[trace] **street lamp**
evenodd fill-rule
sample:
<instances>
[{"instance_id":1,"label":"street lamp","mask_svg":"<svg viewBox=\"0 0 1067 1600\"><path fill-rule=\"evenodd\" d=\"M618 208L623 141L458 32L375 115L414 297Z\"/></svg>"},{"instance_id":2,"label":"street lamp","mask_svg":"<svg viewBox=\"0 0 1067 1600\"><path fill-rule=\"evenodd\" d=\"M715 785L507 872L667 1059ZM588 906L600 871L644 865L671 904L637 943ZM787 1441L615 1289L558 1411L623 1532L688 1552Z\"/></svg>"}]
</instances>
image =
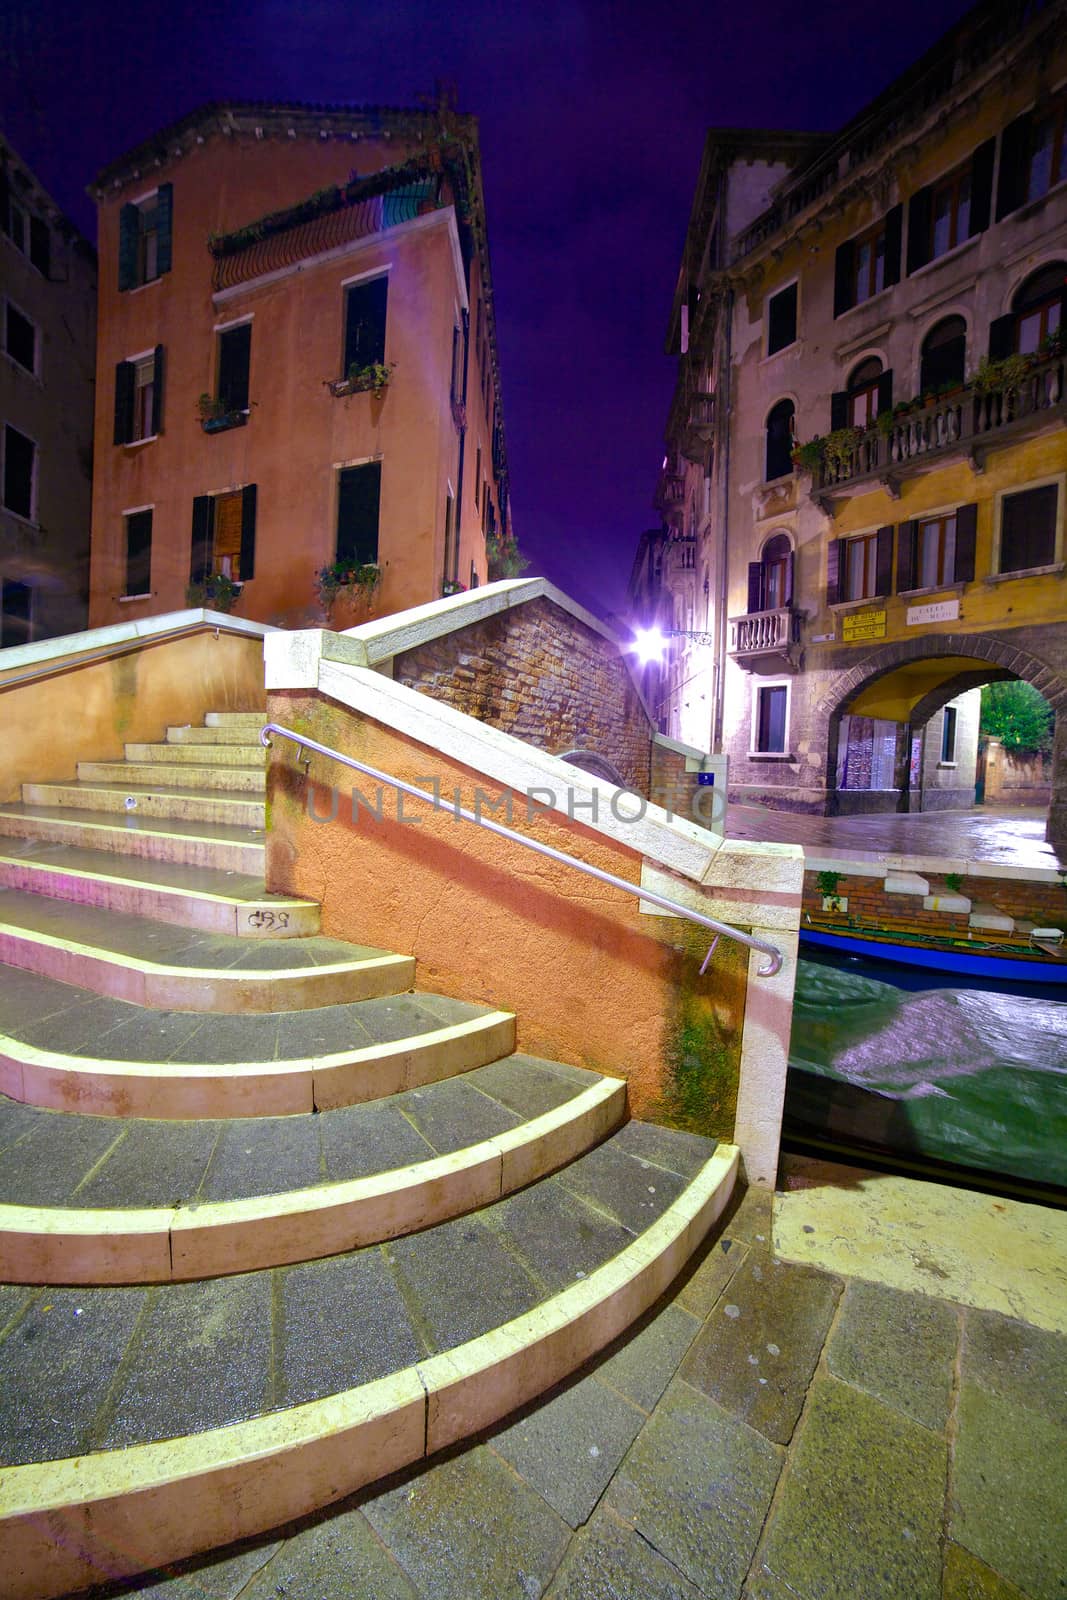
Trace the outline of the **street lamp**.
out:
<instances>
[{"instance_id":1,"label":"street lamp","mask_svg":"<svg viewBox=\"0 0 1067 1600\"><path fill-rule=\"evenodd\" d=\"M683 638L693 640L705 646L712 646L715 642L715 635L706 631L699 631L672 629L664 630L657 627L634 629L634 639L633 648L642 666L661 661L672 638Z\"/></svg>"}]
</instances>

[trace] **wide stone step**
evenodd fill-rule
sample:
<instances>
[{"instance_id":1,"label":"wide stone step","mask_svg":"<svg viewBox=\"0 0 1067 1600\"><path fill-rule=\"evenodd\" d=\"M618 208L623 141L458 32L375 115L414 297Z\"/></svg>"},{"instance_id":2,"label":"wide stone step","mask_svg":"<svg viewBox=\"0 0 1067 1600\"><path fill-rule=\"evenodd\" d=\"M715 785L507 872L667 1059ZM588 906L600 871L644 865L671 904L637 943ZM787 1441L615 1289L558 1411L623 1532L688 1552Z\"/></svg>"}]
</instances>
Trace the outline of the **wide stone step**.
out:
<instances>
[{"instance_id":1,"label":"wide stone step","mask_svg":"<svg viewBox=\"0 0 1067 1600\"><path fill-rule=\"evenodd\" d=\"M284 939L317 934L320 926L319 904L267 892L261 876L179 865L72 846L10 839L0 841L0 887L167 921L184 927L248 938Z\"/></svg>"},{"instance_id":2,"label":"wide stone step","mask_svg":"<svg viewBox=\"0 0 1067 1600\"><path fill-rule=\"evenodd\" d=\"M265 818L265 799L224 795L212 790L154 787L146 783L123 785L74 782L23 785L22 799L26 805L129 815L134 814L152 819L171 819L192 822L218 823L229 826L262 829Z\"/></svg>"},{"instance_id":3,"label":"wide stone step","mask_svg":"<svg viewBox=\"0 0 1067 1600\"><path fill-rule=\"evenodd\" d=\"M211 727L236 727L251 728L257 730L264 726L268 719L265 707L254 711L209 711L204 718L205 725Z\"/></svg>"},{"instance_id":4,"label":"wide stone step","mask_svg":"<svg viewBox=\"0 0 1067 1600\"><path fill-rule=\"evenodd\" d=\"M267 1531L472 1435L534 1398L604 1348L661 1296L726 1205L736 1173L737 1150L632 1123L560 1173L480 1211L392 1242L308 1263L191 1284L5 1291L0 1356L0 1524L9 1600L43 1600Z\"/></svg>"},{"instance_id":5,"label":"wide stone step","mask_svg":"<svg viewBox=\"0 0 1067 1600\"><path fill-rule=\"evenodd\" d=\"M67 844L178 864L263 875L265 858L263 830L156 819L130 812L119 819L107 813L22 805L0 805L0 836Z\"/></svg>"},{"instance_id":6,"label":"wide stone step","mask_svg":"<svg viewBox=\"0 0 1067 1600\"><path fill-rule=\"evenodd\" d=\"M976 902L968 918L969 927L976 930L1011 934L1015 929L1015 921L1012 916L1001 911L992 903Z\"/></svg>"},{"instance_id":7,"label":"wide stone step","mask_svg":"<svg viewBox=\"0 0 1067 1600\"><path fill-rule=\"evenodd\" d=\"M126 760L165 764L168 768L182 765L236 767L249 766L265 770L266 750L257 742L248 744L203 745L197 746L178 743L129 743L125 745Z\"/></svg>"},{"instance_id":8,"label":"wide stone step","mask_svg":"<svg viewBox=\"0 0 1067 1600\"><path fill-rule=\"evenodd\" d=\"M221 1016L214 1012L153 1011L10 966L0 966L0 1093L27 1104L106 1117L192 1120L205 1117L257 1118L308 1113L372 1100L443 1079L510 1055L516 1044L514 1015L419 992L299 1011Z\"/></svg>"},{"instance_id":9,"label":"wide stone step","mask_svg":"<svg viewBox=\"0 0 1067 1600\"><path fill-rule=\"evenodd\" d=\"M412 957L317 936L293 941L250 941L231 934L210 934L148 918L9 889L0 891L0 962L147 1007L179 1011L258 1012L330 1005L400 992L413 986L415 967Z\"/></svg>"},{"instance_id":10,"label":"wide stone step","mask_svg":"<svg viewBox=\"0 0 1067 1600\"><path fill-rule=\"evenodd\" d=\"M125 794L135 793L148 786L154 789L194 789L207 792L237 793L263 795L266 788L266 772L261 763L258 767L138 761L118 762L79 762L77 769L78 784L88 783L120 787Z\"/></svg>"},{"instance_id":11,"label":"wide stone step","mask_svg":"<svg viewBox=\"0 0 1067 1600\"><path fill-rule=\"evenodd\" d=\"M166 741L173 745L189 744L211 746L238 745L247 747L255 741L250 739L250 725L227 725L215 726L169 726L166 731Z\"/></svg>"},{"instance_id":12,"label":"wide stone step","mask_svg":"<svg viewBox=\"0 0 1067 1600\"><path fill-rule=\"evenodd\" d=\"M626 1114L626 1085L574 1067L514 1055L491 1065L381 1100L305 1116L177 1122L140 1119L123 1122L45 1110L0 1098L0 1282L75 1284L141 1283L200 1278L322 1257L414 1231L490 1203L571 1162L615 1129Z\"/></svg>"}]
</instances>

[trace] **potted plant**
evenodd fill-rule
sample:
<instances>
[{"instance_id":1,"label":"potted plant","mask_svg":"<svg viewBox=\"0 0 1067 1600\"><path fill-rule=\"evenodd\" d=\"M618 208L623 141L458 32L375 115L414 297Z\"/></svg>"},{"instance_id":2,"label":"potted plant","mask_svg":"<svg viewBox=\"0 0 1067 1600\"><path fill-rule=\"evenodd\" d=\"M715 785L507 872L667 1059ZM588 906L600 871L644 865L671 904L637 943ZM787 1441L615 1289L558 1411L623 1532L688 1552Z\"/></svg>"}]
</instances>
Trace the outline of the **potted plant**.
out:
<instances>
[{"instance_id":1,"label":"potted plant","mask_svg":"<svg viewBox=\"0 0 1067 1600\"><path fill-rule=\"evenodd\" d=\"M1026 378L1031 365L1030 358L1021 354L1014 354L998 360L983 359L973 381L974 393L981 396L1003 394L1018 388Z\"/></svg>"},{"instance_id":2,"label":"potted plant","mask_svg":"<svg viewBox=\"0 0 1067 1600\"><path fill-rule=\"evenodd\" d=\"M396 364L387 364L380 362L373 362L362 366L352 363L343 379L336 380L326 380L326 385L335 397L369 391L379 396L388 384Z\"/></svg>"},{"instance_id":3,"label":"potted plant","mask_svg":"<svg viewBox=\"0 0 1067 1600\"><path fill-rule=\"evenodd\" d=\"M206 392L199 395L198 410L203 431L209 433L221 431L247 423L249 413L244 410L227 410L222 400Z\"/></svg>"},{"instance_id":4,"label":"potted plant","mask_svg":"<svg viewBox=\"0 0 1067 1600\"><path fill-rule=\"evenodd\" d=\"M857 427L851 426L835 430L823 439L823 459L828 470L832 473L846 471L851 464L852 457L863 436L863 431Z\"/></svg>"},{"instance_id":5,"label":"potted plant","mask_svg":"<svg viewBox=\"0 0 1067 1600\"><path fill-rule=\"evenodd\" d=\"M200 582L188 586L186 593L186 603L191 607L203 608L228 613L232 610L242 591L243 585L225 573L217 572L206 577Z\"/></svg>"},{"instance_id":6,"label":"potted plant","mask_svg":"<svg viewBox=\"0 0 1067 1600\"><path fill-rule=\"evenodd\" d=\"M450 579L446 579L442 581L441 592L442 597L448 597L453 595L467 592L467 586L458 580Z\"/></svg>"},{"instance_id":7,"label":"potted plant","mask_svg":"<svg viewBox=\"0 0 1067 1600\"><path fill-rule=\"evenodd\" d=\"M358 620L366 615L371 599L381 582L381 567L376 563L361 563L351 560L338 560L324 566L316 572L316 588L319 601L328 619L334 621L334 613L341 608L347 609Z\"/></svg>"},{"instance_id":8,"label":"potted plant","mask_svg":"<svg viewBox=\"0 0 1067 1600\"><path fill-rule=\"evenodd\" d=\"M823 461L823 450L824 440L816 434L811 440L795 444L792 453L792 460L795 467L813 474L819 469Z\"/></svg>"},{"instance_id":9,"label":"potted plant","mask_svg":"<svg viewBox=\"0 0 1067 1600\"><path fill-rule=\"evenodd\" d=\"M489 581L518 578L526 570L530 563L523 555L513 535L509 532L505 534L490 533L486 542Z\"/></svg>"}]
</instances>

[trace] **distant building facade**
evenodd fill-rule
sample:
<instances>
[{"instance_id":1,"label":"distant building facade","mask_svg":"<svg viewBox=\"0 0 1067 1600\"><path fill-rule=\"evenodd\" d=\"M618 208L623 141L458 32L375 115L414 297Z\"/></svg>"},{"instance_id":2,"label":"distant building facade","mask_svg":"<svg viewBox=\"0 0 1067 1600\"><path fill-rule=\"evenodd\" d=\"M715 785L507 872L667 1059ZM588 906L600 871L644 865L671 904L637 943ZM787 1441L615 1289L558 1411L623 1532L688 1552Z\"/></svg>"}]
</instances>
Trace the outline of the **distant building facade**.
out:
<instances>
[{"instance_id":1,"label":"distant building facade","mask_svg":"<svg viewBox=\"0 0 1067 1600\"><path fill-rule=\"evenodd\" d=\"M5 140L0 137L0 649L84 628L87 616L89 536L92 472L96 255Z\"/></svg>"},{"instance_id":2,"label":"distant building facade","mask_svg":"<svg viewBox=\"0 0 1067 1600\"><path fill-rule=\"evenodd\" d=\"M239 586L237 614L294 626L320 616L315 572L334 564L360 576L336 625L407 607L486 580L488 543L510 534L507 467L476 121L448 110L414 111L225 104L202 109L112 165L96 179L101 263L91 617L95 624L182 607L188 594L217 594L220 580Z\"/></svg>"},{"instance_id":3,"label":"distant building facade","mask_svg":"<svg viewBox=\"0 0 1067 1600\"><path fill-rule=\"evenodd\" d=\"M733 797L814 813L910 809L924 804L972 804L973 753L963 771L943 717L970 751L974 701L957 698L981 683L1015 675L1035 684L1058 711L1050 831L1067 832L1067 395L1064 388L1067 323L1067 9L1054 5L982 4L838 134L827 136L713 130L708 137L674 303L669 347L681 356L658 500L675 534L694 541L698 623L716 642L705 664L712 714L698 727L676 696L671 712L677 736L729 752ZM929 752L937 745L942 779L930 783Z\"/></svg>"}]
</instances>

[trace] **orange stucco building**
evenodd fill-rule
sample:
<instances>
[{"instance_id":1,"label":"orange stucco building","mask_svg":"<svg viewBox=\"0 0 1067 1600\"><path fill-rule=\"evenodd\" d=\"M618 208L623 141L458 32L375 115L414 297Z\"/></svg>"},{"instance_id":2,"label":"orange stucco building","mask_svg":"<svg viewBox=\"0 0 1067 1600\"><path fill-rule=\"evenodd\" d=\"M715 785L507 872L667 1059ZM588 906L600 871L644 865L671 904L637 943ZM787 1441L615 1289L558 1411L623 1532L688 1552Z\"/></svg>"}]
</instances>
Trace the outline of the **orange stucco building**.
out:
<instances>
[{"instance_id":1,"label":"orange stucco building","mask_svg":"<svg viewBox=\"0 0 1067 1600\"><path fill-rule=\"evenodd\" d=\"M92 625L180 608L192 587L224 577L239 585L236 614L292 626L318 619L316 572L339 559L375 584L369 595L357 587L354 621L421 603L487 577L487 540L510 532L506 459L476 120L444 109L414 111L224 104L199 111L116 162L97 177L100 270L90 615Z\"/></svg>"}]
</instances>

